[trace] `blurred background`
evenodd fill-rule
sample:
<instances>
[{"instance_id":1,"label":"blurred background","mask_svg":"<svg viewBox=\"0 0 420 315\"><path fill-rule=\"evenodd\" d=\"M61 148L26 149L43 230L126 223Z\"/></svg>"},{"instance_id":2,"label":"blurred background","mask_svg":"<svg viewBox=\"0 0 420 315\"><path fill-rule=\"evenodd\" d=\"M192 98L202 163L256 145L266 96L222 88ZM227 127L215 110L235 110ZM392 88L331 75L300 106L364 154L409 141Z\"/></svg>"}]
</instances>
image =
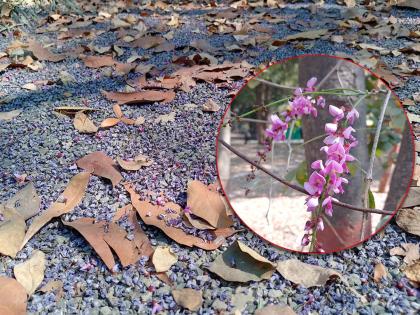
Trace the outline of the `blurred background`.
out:
<instances>
[{"instance_id":1,"label":"blurred background","mask_svg":"<svg viewBox=\"0 0 420 315\"><path fill-rule=\"evenodd\" d=\"M305 87L308 79L314 76L318 78L318 82L329 74L321 89L338 88L342 87L363 90L379 90L377 94L368 97L357 106L361 115L355 127L359 145L350 152L357 157L358 162L351 165L350 184L345 187L346 194L336 196L340 201L363 207L362 200L364 172L367 168L369 157L381 107L388 89L376 77L351 62L324 56L310 56L290 60L272 66L248 83L235 98L224 120L232 119L232 125L221 129L220 137L251 159L258 160L258 152L263 150L265 139L264 130L269 127L269 118L272 113L280 113L286 108L287 104L259 111L239 120L233 118L260 106L290 96L297 85ZM261 171L256 170L254 179L250 179L251 167L248 163L219 144L218 168L223 187L234 210L247 226L266 239L280 246L295 250L307 250L300 246L304 224L311 214L306 211L304 195L273 180ZM390 210L396 209L409 184L412 173L413 151L405 115L397 100L391 97L386 112L377 148L371 189L373 197L371 207ZM309 167L312 161L321 158L325 160L325 155L318 150L323 144L324 124L332 119L326 110L320 110L317 118L309 117L296 122L286 135L287 141L276 143L261 165L289 181L302 186L307 179ZM319 236L324 246L331 251L351 246L360 241L362 213L334 206L334 214L326 225L326 229ZM370 214L365 229L365 236L370 235L383 226L390 216L383 217L379 214ZM348 107L358 101L357 97L335 96L326 98L328 104Z\"/></svg>"}]
</instances>

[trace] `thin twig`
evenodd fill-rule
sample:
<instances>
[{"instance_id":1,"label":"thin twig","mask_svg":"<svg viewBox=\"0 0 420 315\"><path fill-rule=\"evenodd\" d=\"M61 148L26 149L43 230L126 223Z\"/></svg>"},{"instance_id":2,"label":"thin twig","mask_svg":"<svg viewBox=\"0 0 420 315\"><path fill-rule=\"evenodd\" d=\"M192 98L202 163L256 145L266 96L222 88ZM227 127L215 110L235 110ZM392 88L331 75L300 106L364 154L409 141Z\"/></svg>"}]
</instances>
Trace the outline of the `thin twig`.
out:
<instances>
[{"instance_id":1,"label":"thin twig","mask_svg":"<svg viewBox=\"0 0 420 315\"><path fill-rule=\"evenodd\" d=\"M319 90L325 83L328 79L341 65L343 61L344 60L339 60L336 64L324 77L316 86L317 89Z\"/></svg>"},{"instance_id":2,"label":"thin twig","mask_svg":"<svg viewBox=\"0 0 420 315\"><path fill-rule=\"evenodd\" d=\"M382 104L380 115L378 121L374 139L371 152L369 164L365 181L364 200L364 206L366 207L368 206L369 194L370 187L372 180L373 169L375 158L378 143L381 131L383 121L388 103L391 95L391 91L389 90L385 98L383 105ZM365 236L365 228L366 222L368 218L367 213L363 213L362 222L360 234L360 241L364 240Z\"/></svg>"},{"instance_id":3,"label":"thin twig","mask_svg":"<svg viewBox=\"0 0 420 315\"><path fill-rule=\"evenodd\" d=\"M265 84L270 86L282 89L293 90L294 90L298 87L291 87L282 85L266 80L258 78L255 78L254 80Z\"/></svg>"},{"instance_id":4,"label":"thin twig","mask_svg":"<svg viewBox=\"0 0 420 315\"><path fill-rule=\"evenodd\" d=\"M310 194L303 188L297 185L291 183L279 177L273 173L247 157L227 143L224 140L220 139L218 141L229 150L245 161L257 168L281 183L289 187L306 195ZM375 213L387 215L391 215L394 213L391 211L376 209L363 208L355 206L345 203L337 201L333 201L333 204L353 210L361 212Z\"/></svg>"}]
</instances>

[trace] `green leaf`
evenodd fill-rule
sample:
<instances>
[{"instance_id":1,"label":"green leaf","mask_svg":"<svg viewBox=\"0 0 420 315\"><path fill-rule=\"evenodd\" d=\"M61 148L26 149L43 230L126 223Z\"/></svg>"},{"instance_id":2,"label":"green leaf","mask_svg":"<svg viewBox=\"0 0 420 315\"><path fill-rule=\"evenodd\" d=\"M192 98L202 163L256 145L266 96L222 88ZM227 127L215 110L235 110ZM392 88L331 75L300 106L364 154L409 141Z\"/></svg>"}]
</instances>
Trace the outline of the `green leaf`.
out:
<instances>
[{"instance_id":1,"label":"green leaf","mask_svg":"<svg viewBox=\"0 0 420 315\"><path fill-rule=\"evenodd\" d=\"M303 185L308 179L308 175L306 161L304 161L300 163L296 170L296 179L299 184Z\"/></svg>"},{"instance_id":2,"label":"green leaf","mask_svg":"<svg viewBox=\"0 0 420 315\"><path fill-rule=\"evenodd\" d=\"M350 172L351 176L354 176L356 173L358 168L356 164L354 163L347 163L347 166Z\"/></svg>"},{"instance_id":3,"label":"green leaf","mask_svg":"<svg viewBox=\"0 0 420 315\"><path fill-rule=\"evenodd\" d=\"M368 195L368 204L369 208L374 209L375 207L375 201L374 196L371 190L369 188Z\"/></svg>"}]
</instances>

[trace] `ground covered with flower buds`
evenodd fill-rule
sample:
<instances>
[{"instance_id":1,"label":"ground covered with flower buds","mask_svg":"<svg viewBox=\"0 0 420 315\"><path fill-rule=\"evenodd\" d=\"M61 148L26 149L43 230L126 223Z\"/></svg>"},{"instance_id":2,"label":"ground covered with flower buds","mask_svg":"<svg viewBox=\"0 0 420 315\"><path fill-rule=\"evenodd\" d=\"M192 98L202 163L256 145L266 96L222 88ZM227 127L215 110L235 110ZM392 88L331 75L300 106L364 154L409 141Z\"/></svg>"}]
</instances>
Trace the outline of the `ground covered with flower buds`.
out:
<instances>
[{"instance_id":1,"label":"ground covered with flower buds","mask_svg":"<svg viewBox=\"0 0 420 315\"><path fill-rule=\"evenodd\" d=\"M62 12L39 17L38 26L14 26L4 9L0 30L0 308L10 309L11 313L52 314L231 314L238 310L242 314L267 314L273 304L277 313L293 312L301 314L414 314L420 311L419 294L418 230L402 229L394 222L373 238L358 247L330 255L300 255L275 248L244 228L237 218L228 216L216 188L215 141L219 122L232 96L263 65L289 56L318 53L345 56L377 71L394 89L409 112L415 134L420 136L419 99L418 47L420 11L414 7L388 6L380 0L375 9L332 1L317 5L312 3L276 5L276 1L252 2L213 1L174 5L169 1L157 1L155 5L125 5L123 1L79 1L81 12L69 15ZM34 186L41 205L31 213L17 211L31 208L37 198L26 191L23 198L7 201L30 183ZM291 268L282 263L295 258L306 264L297 277ZM202 198L213 200L209 211L196 211ZM1 287L13 282L13 297ZM12 234L4 222L12 222L15 226ZM413 186L417 184L420 172L415 171ZM18 300L20 292L29 297ZM313 273L323 275L314 281ZM184 214L182 222L175 215ZM417 199L410 207L420 204Z\"/></svg>"}]
</instances>

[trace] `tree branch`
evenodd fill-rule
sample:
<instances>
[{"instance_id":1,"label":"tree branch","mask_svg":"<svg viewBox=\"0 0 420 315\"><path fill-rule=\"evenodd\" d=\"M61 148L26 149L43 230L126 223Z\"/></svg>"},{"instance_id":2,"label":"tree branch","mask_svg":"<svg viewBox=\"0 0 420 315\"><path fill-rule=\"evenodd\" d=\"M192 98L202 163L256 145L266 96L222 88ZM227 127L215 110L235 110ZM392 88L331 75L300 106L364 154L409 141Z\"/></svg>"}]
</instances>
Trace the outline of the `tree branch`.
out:
<instances>
[{"instance_id":1,"label":"tree branch","mask_svg":"<svg viewBox=\"0 0 420 315\"><path fill-rule=\"evenodd\" d=\"M290 87L278 84L273 82L258 78L254 78L254 80L265 84L270 86L282 89L290 90L294 90L298 87Z\"/></svg>"},{"instance_id":2,"label":"tree branch","mask_svg":"<svg viewBox=\"0 0 420 315\"><path fill-rule=\"evenodd\" d=\"M291 183L279 177L257 163L253 161L228 144L222 139L218 139L218 142L224 146L239 157L265 173L281 183L291 188L304 194L309 195L306 190L299 186ZM353 210L361 212L372 213L376 213L386 215L392 215L393 213L392 211L382 210L376 209L362 208L345 203L337 201L333 201L333 204Z\"/></svg>"}]
</instances>

